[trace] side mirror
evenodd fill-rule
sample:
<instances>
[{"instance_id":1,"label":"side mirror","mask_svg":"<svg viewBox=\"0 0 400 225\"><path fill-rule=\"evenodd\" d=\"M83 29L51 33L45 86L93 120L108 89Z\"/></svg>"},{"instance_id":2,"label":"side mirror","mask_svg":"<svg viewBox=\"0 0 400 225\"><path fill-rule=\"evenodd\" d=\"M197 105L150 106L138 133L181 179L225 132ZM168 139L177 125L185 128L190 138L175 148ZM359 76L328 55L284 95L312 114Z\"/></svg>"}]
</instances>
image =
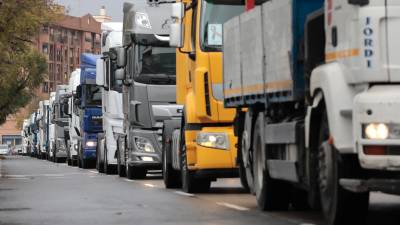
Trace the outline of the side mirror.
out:
<instances>
[{"instance_id":1,"label":"side mirror","mask_svg":"<svg viewBox=\"0 0 400 225\"><path fill-rule=\"evenodd\" d=\"M184 16L184 5L181 1L177 3L173 3L171 6L172 12L171 11L171 16L174 22L170 26L170 38L169 42L170 46L179 48L183 47L183 30L184 30L183 26L182 19Z\"/></svg>"},{"instance_id":2,"label":"side mirror","mask_svg":"<svg viewBox=\"0 0 400 225\"><path fill-rule=\"evenodd\" d=\"M76 106L80 107L81 103L81 99L75 99L74 101L74 105L76 105Z\"/></svg>"},{"instance_id":3,"label":"side mirror","mask_svg":"<svg viewBox=\"0 0 400 225\"><path fill-rule=\"evenodd\" d=\"M117 57L117 63L118 67L125 67L126 63L126 52L125 48L120 47L122 48L118 48L116 49Z\"/></svg>"},{"instance_id":4,"label":"side mirror","mask_svg":"<svg viewBox=\"0 0 400 225\"><path fill-rule=\"evenodd\" d=\"M120 68L116 70L115 73L115 79L118 80L124 80L125 78L125 72L123 68Z\"/></svg>"},{"instance_id":5,"label":"side mirror","mask_svg":"<svg viewBox=\"0 0 400 225\"><path fill-rule=\"evenodd\" d=\"M172 13L171 14L172 18L175 19L181 20L184 16L184 4L182 2L179 2L171 4Z\"/></svg>"},{"instance_id":6,"label":"side mirror","mask_svg":"<svg viewBox=\"0 0 400 225\"><path fill-rule=\"evenodd\" d=\"M82 90L82 86L80 84L78 87L77 85L76 92L76 97L79 98L81 97Z\"/></svg>"},{"instance_id":7,"label":"side mirror","mask_svg":"<svg viewBox=\"0 0 400 225\"><path fill-rule=\"evenodd\" d=\"M102 62L104 62L101 58L96 60L96 85L99 86L103 86L101 87L105 86L104 77L104 63Z\"/></svg>"}]
</instances>

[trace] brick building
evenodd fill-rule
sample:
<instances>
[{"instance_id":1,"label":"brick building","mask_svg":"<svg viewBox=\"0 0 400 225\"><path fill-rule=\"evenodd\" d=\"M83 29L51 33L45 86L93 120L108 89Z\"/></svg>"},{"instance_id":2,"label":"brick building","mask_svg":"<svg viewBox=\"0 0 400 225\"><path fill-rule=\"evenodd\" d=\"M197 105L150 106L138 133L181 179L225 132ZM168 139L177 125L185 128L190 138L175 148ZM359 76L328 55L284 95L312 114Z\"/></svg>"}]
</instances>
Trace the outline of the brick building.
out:
<instances>
[{"instance_id":1,"label":"brick building","mask_svg":"<svg viewBox=\"0 0 400 225\"><path fill-rule=\"evenodd\" d=\"M38 35L34 40L34 47L45 55L48 61L48 73L43 84L32 101L31 105L23 109L16 115L10 115L6 122L0 126L0 143L7 143L12 145L16 144L20 144L20 136L21 132L17 125L17 121L28 117L28 112L38 107L38 102L42 99L48 99L49 92L55 91L58 84L64 84L68 83L70 73L80 66L80 57L81 53L89 53L100 54L101 50L101 40L100 36L101 30L101 23L97 21L92 15L88 14L81 17L68 16L64 16L59 22L42 27Z\"/></svg>"},{"instance_id":2,"label":"brick building","mask_svg":"<svg viewBox=\"0 0 400 225\"><path fill-rule=\"evenodd\" d=\"M48 76L46 81L42 86L41 93L48 93L55 90L56 85L67 83L70 73L80 66L80 55L85 52L88 53L100 54L101 41L100 35L101 31L101 23L97 22L91 14L86 15L81 17L66 16L58 23L42 27L35 44L36 44L37 49L47 56L48 60Z\"/></svg>"}]
</instances>

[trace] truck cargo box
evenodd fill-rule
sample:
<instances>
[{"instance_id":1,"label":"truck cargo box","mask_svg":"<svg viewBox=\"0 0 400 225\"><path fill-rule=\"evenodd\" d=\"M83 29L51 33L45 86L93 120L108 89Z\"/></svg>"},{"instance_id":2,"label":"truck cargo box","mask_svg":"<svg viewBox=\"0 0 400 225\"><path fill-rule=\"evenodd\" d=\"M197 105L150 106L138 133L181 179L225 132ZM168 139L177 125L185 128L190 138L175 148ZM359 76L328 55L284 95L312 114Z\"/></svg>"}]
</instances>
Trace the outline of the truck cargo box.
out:
<instances>
[{"instance_id":1,"label":"truck cargo box","mask_svg":"<svg viewBox=\"0 0 400 225\"><path fill-rule=\"evenodd\" d=\"M304 96L304 82L303 55L301 44L304 37L304 24L306 20L306 15L322 7L324 0L272 0L265 2L262 6L257 6L252 10L232 19L224 24L224 58L223 63L224 93L225 107L233 107L249 105L259 102L284 102L301 100Z\"/></svg>"}]
</instances>

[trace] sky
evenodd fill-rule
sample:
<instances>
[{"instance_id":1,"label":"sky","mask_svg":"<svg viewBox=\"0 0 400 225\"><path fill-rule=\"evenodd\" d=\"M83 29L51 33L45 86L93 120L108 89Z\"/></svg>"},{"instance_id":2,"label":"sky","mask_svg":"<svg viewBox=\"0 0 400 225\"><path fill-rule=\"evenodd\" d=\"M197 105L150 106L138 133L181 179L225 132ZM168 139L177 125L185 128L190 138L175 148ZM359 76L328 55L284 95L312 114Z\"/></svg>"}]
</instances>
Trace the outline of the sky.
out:
<instances>
[{"instance_id":1,"label":"sky","mask_svg":"<svg viewBox=\"0 0 400 225\"><path fill-rule=\"evenodd\" d=\"M55 0L55 2L65 6L69 11L69 15L76 16L82 16L88 13L95 15L99 15L99 10L102 6L106 6L107 15L111 16L113 22L122 22L123 14L122 6L124 2L130 0ZM140 0L143 1L145 0ZM134 1L129 1L132 2Z\"/></svg>"}]
</instances>

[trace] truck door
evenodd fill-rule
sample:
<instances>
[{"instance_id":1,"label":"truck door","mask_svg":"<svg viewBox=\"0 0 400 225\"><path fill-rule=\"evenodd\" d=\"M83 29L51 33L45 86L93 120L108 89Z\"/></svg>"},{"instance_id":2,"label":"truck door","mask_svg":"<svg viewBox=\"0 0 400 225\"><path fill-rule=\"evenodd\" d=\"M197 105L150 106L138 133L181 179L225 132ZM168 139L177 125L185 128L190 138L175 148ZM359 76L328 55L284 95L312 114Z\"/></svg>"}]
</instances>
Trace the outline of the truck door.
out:
<instances>
[{"instance_id":1,"label":"truck door","mask_svg":"<svg viewBox=\"0 0 400 225\"><path fill-rule=\"evenodd\" d=\"M385 24L387 27L387 43L386 41L388 51L387 54L387 61L388 59L387 66L390 78L390 82L399 82L400 80L400 21L400 0L386 0L386 12L387 14L385 20Z\"/></svg>"}]
</instances>

